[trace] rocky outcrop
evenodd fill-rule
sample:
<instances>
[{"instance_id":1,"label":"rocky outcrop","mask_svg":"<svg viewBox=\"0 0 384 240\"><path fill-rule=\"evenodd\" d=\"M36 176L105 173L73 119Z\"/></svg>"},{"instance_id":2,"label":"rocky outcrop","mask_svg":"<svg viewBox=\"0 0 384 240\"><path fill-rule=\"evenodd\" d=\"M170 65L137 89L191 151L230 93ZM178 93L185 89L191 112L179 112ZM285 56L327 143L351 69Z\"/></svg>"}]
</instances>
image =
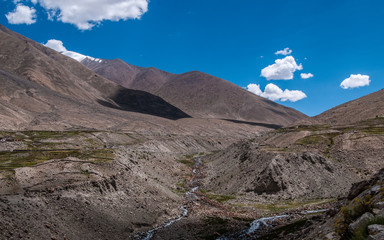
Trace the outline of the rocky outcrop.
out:
<instances>
[{"instance_id":1,"label":"rocky outcrop","mask_svg":"<svg viewBox=\"0 0 384 240\"><path fill-rule=\"evenodd\" d=\"M256 143L248 141L243 141L230 147L226 150L207 159L209 163L209 174L210 178L206 182L207 188L219 194L251 194L262 197L297 198L328 198L341 196L346 193L353 182L356 181L352 174L348 175L341 165L317 153L311 152L294 152L279 150L281 151L271 151Z\"/></svg>"}]
</instances>

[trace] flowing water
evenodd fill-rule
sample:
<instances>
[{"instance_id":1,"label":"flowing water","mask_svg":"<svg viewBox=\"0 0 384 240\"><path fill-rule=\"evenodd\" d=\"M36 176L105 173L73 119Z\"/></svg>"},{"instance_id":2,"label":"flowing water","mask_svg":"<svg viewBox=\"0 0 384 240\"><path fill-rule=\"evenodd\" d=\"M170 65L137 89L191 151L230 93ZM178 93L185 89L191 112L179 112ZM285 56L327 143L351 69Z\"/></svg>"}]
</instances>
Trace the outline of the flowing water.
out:
<instances>
[{"instance_id":1,"label":"flowing water","mask_svg":"<svg viewBox=\"0 0 384 240\"><path fill-rule=\"evenodd\" d=\"M192 172L192 180L189 184L190 188L185 194L185 196L189 203L190 203L199 199L201 199L197 196L196 192L199 190L200 182L203 177L200 171L199 170L202 165L202 159L203 158L199 157L194 159L194 164ZM183 212L177 218L170 220L164 224L150 230L144 233L143 236L142 240L150 240L158 230L163 229L164 229L181 220L187 216L189 212L187 205L182 205L179 209Z\"/></svg>"},{"instance_id":2,"label":"flowing water","mask_svg":"<svg viewBox=\"0 0 384 240\"><path fill-rule=\"evenodd\" d=\"M251 223L249 228L238 232L222 236L215 240L244 240L257 239L257 233L260 233L262 231L273 227L273 224L276 220L295 216L296 214L285 214L276 216L259 218L255 220ZM203 177L204 177L201 172L202 162L202 157L194 158L194 164L192 172L192 179L189 184L190 188L185 194L186 200L191 203L201 198L195 193L199 190L200 183ZM164 224L150 230L144 233L142 240L151 240L157 230L164 229L181 220L187 216L189 212L187 204L180 207L181 213L177 218L170 220ZM302 215L312 214L325 212L329 209L322 209L320 210L315 210L303 211L299 213Z\"/></svg>"},{"instance_id":3,"label":"flowing water","mask_svg":"<svg viewBox=\"0 0 384 240\"><path fill-rule=\"evenodd\" d=\"M236 233L230 234L226 236L220 236L222 237L215 239L218 240L250 240L257 239L257 234L266 229L272 228L275 221L279 219L291 217L292 217L298 214L284 214L286 215L281 215L269 217L265 217L261 218L255 220L251 223L249 228ZM328 209L322 209L320 210L315 210L303 211L298 215L306 215L311 214L322 213L328 211Z\"/></svg>"}]
</instances>

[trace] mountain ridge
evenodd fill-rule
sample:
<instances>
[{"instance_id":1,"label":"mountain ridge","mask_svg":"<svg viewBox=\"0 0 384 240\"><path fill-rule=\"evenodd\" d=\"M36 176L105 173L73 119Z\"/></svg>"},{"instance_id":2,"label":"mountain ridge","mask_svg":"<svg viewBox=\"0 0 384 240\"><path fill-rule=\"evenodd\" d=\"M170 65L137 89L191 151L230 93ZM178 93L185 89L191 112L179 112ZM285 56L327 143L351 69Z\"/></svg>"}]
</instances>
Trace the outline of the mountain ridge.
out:
<instances>
[{"instance_id":1,"label":"mountain ridge","mask_svg":"<svg viewBox=\"0 0 384 240\"><path fill-rule=\"evenodd\" d=\"M288 125L307 116L293 109L281 105L251 93L240 87L230 82L199 71L194 71L178 74L174 74L152 67L148 68L138 67L125 62L120 59L108 60L103 59L101 63L93 61L90 59L84 59L81 63L88 67L92 70L110 80L125 87L133 89L147 91L164 99L193 117L198 117L228 119L253 122L270 123L282 125Z\"/></svg>"}]
</instances>

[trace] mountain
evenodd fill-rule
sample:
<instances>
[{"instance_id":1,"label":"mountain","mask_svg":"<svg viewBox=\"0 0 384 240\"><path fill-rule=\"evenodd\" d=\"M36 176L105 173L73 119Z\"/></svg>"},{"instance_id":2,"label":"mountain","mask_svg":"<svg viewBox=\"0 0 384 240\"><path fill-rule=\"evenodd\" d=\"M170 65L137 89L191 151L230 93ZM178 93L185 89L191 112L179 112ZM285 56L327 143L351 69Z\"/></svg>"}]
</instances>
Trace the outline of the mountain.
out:
<instances>
[{"instance_id":1,"label":"mountain","mask_svg":"<svg viewBox=\"0 0 384 240\"><path fill-rule=\"evenodd\" d=\"M146 91L158 96L195 118L206 118L227 119L250 122L269 123L280 125L288 125L307 116L293 109L278 104L253 94L240 87L229 82L202 72L194 71L181 74L173 74L152 67L146 68L134 66L119 59L111 60L96 60L85 58L82 63L97 73L114 82L127 88Z\"/></svg>"},{"instance_id":2,"label":"mountain","mask_svg":"<svg viewBox=\"0 0 384 240\"><path fill-rule=\"evenodd\" d=\"M312 118L316 122L322 124L340 125L347 124L355 123L361 121L372 118L384 116L384 88L382 90L372 93L355 100L342 104L324 112Z\"/></svg>"},{"instance_id":3,"label":"mountain","mask_svg":"<svg viewBox=\"0 0 384 240\"><path fill-rule=\"evenodd\" d=\"M6 130L8 127L17 129L37 126L57 129L82 127L86 128L107 129L125 122L139 120L146 122L153 120L160 123L165 120L148 117L155 116L172 120L191 117L159 97L143 91L127 89L104 78L85 67L76 61L53 50L45 47L0 25L0 76L2 84L0 101L2 125Z\"/></svg>"}]
</instances>

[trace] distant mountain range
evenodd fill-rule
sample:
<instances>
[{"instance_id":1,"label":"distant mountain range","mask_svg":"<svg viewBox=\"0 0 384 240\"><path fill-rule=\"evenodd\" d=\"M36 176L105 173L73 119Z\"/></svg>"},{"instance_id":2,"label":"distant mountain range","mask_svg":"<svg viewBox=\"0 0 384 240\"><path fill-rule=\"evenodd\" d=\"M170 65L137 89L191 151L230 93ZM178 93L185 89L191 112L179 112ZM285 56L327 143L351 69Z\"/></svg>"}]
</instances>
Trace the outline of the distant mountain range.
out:
<instances>
[{"instance_id":1,"label":"distant mountain range","mask_svg":"<svg viewBox=\"0 0 384 240\"><path fill-rule=\"evenodd\" d=\"M306 117L304 114L255 95L229 82L201 72L191 72L183 74L172 74L153 68L146 68L136 67L119 60L85 59L82 64L53 50L31 40L0 25L0 73L2 81L2 96L0 100L0 115L2 128L27 128L35 126L51 128L92 128L99 129L118 128L136 121L147 122L163 125L173 125L168 120L191 118L224 120L228 122L256 124L274 128L292 123Z\"/></svg>"},{"instance_id":2,"label":"distant mountain range","mask_svg":"<svg viewBox=\"0 0 384 240\"><path fill-rule=\"evenodd\" d=\"M194 71L181 74L173 74L152 67L148 68L137 67L127 63L119 59L111 60L97 60L86 58L81 62L87 67L106 78L111 80L116 83L127 88L146 91L158 96L195 118L210 118L229 119L243 121L269 123L284 125L290 124L307 116L293 109L283 106L271 101L253 94L246 90L236 85L224 80L202 72Z\"/></svg>"}]
</instances>

